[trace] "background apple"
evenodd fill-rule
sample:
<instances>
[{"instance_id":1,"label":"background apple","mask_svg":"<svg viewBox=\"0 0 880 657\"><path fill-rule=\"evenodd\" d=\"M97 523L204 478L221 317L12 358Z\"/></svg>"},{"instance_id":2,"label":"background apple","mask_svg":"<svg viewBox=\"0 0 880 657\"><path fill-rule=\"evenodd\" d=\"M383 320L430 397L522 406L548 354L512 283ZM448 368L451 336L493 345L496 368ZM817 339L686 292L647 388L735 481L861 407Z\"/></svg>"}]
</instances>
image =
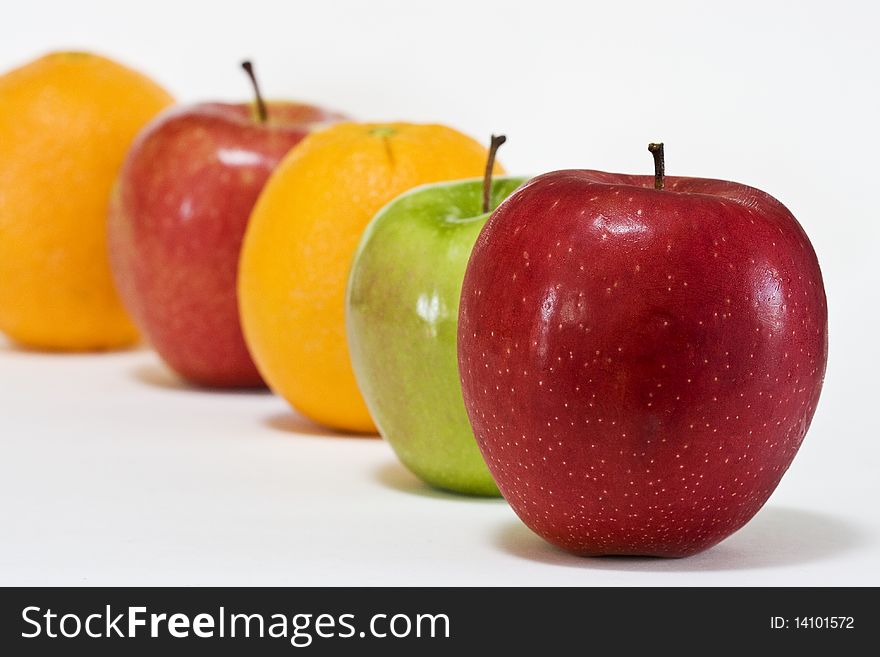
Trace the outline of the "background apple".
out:
<instances>
[{"instance_id":1,"label":"background apple","mask_svg":"<svg viewBox=\"0 0 880 657\"><path fill-rule=\"evenodd\" d=\"M346 319L349 348L357 381L374 421L403 463L418 476L433 486L467 494L495 495L499 493L480 454L464 409L457 364L456 339L461 282L474 243L489 214L482 211L483 178L431 184L404 193L379 212L365 231L353 261L346 299ZM527 179L512 177L492 180L490 207L494 208Z\"/></svg>"},{"instance_id":2,"label":"background apple","mask_svg":"<svg viewBox=\"0 0 880 657\"><path fill-rule=\"evenodd\" d=\"M554 544L581 554L689 555L715 544L747 522L767 500L791 462L811 422L823 381L827 351L826 303L822 279L812 245L796 220L782 204L759 190L727 181L663 176L659 165L656 178L581 170L559 171L539 176L518 191L493 214L477 241L463 284L459 332L459 356L465 404L481 450L503 495L529 527Z\"/></svg>"},{"instance_id":3,"label":"background apple","mask_svg":"<svg viewBox=\"0 0 880 657\"><path fill-rule=\"evenodd\" d=\"M262 386L262 381L244 343L238 316L236 292L237 265L242 238L253 206L269 175L289 150L318 125L343 118L338 114L308 105L286 102L263 104L248 62L243 65L254 82L256 104L207 103L174 109L160 116L140 134L128 155L111 202L109 226L110 255L114 278L125 304L136 323L168 365L184 378L199 385L222 387Z\"/></svg>"}]
</instances>

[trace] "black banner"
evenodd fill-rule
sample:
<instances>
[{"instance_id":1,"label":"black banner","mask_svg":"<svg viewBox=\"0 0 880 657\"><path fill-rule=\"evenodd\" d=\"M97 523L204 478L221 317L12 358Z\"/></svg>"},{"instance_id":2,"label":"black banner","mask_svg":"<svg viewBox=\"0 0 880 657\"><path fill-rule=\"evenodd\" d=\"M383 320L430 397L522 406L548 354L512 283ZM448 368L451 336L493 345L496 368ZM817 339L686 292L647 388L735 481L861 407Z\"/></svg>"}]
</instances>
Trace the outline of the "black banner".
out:
<instances>
[{"instance_id":1,"label":"black banner","mask_svg":"<svg viewBox=\"0 0 880 657\"><path fill-rule=\"evenodd\" d=\"M85 650L91 655L161 655L350 654L378 650L387 655L445 655L460 648L489 648L494 655L509 649L513 654L562 648L584 654L611 648L630 655L636 649L713 653L739 647L748 650L807 646L849 654L876 633L878 614L873 589L805 588L686 588L458 589L452 588L386 589L309 588L235 589L97 589L12 588L0 591L0 649L7 655L66 654L67 650Z\"/></svg>"}]
</instances>

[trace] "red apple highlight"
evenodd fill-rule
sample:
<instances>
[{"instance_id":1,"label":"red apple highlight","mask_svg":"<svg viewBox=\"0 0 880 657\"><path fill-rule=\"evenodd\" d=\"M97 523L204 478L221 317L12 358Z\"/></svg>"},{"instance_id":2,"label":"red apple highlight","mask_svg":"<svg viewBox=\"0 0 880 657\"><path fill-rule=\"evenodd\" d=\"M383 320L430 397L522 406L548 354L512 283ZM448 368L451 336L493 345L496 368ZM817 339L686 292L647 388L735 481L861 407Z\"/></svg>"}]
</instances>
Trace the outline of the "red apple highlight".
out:
<instances>
[{"instance_id":1,"label":"red apple highlight","mask_svg":"<svg viewBox=\"0 0 880 657\"><path fill-rule=\"evenodd\" d=\"M547 173L526 184L496 210L481 233L468 265L460 307L458 350L465 405L483 456L502 493L526 525L550 542L581 555L612 554L686 556L712 546L745 524L764 504L788 468L810 425L822 387L827 353L827 309L821 273L810 241L792 214L776 199L752 187L718 180L663 176L661 159L655 177L574 170Z\"/></svg>"},{"instance_id":2,"label":"red apple highlight","mask_svg":"<svg viewBox=\"0 0 880 657\"><path fill-rule=\"evenodd\" d=\"M246 347L239 322L236 291L237 264L242 239L253 205L272 171L289 150L318 125L341 119L341 115L312 106L285 102L264 104L257 90L257 105L208 103L175 109L159 117L140 134L126 159L111 205L109 228L111 264L119 291L136 324L171 368L186 379L197 384L216 387L252 387L263 383Z\"/></svg>"}]
</instances>

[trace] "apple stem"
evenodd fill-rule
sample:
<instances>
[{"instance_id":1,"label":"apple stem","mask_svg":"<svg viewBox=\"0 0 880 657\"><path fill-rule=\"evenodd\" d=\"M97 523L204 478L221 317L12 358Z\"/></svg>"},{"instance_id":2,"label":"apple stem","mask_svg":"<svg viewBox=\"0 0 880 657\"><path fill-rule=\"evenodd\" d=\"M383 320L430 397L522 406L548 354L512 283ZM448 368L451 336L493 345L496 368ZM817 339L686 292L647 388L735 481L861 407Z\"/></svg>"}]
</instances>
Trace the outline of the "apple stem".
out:
<instances>
[{"instance_id":1,"label":"apple stem","mask_svg":"<svg viewBox=\"0 0 880 657\"><path fill-rule=\"evenodd\" d=\"M662 143L650 143L648 146L648 150L653 154L655 172L654 189L659 190L664 189L665 177L665 167L664 144Z\"/></svg>"},{"instance_id":2,"label":"apple stem","mask_svg":"<svg viewBox=\"0 0 880 657\"><path fill-rule=\"evenodd\" d=\"M501 145L506 142L506 136L502 135L497 135L491 135L489 150L483 183L482 211L484 214L490 212L490 201L492 178L492 174L497 151Z\"/></svg>"},{"instance_id":3,"label":"apple stem","mask_svg":"<svg viewBox=\"0 0 880 657\"><path fill-rule=\"evenodd\" d=\"M259 123L266 123L268 116L267 108L261 93L252 62L248 61L242 61L241 66L247 74L251 82L255 96L255 101L258 119Z\"/></svg>"}]
</instances>

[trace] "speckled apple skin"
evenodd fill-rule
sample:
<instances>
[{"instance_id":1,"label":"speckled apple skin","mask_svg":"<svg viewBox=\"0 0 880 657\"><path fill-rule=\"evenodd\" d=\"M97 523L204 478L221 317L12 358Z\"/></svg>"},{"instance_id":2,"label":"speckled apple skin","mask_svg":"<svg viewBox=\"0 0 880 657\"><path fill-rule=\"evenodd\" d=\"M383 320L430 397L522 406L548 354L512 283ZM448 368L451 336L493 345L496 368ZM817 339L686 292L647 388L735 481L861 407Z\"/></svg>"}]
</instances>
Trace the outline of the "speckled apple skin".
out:
<instances>
[{"instance_id":1,"label":"speckled apple skin","mask_svg":"<svg viewBox=\"0 0 880 657\"><path fill-rule=\"evenodd\" d=\"M406 467L430 485L463 494L497 496L498 491L478 449L463 405L456 350L458 311L463 275L475 241L489 215L481 212L482 178L421 186L396 198L375 216L362 237L352 265L346 297L346 321L349 349L357 382L377 427ZM500 176L493 181L491 203L493 209L526 179Z\"/></svg>"},{"instance_id":2,"label":"speckled apple skin","mask_svg":"<svg viewBox=\"0 0 880 657\"><path fill-rule=\"evenodd\" d=\"M109 248L113 276L124 303L138 327L168 365L187 381L210 387L257 387L264 384L246 348L239 321L236 287L237 267L242 238L253 206L271 172L288 151L316 127L343 117L305 104L269 103L269 122L257 123L251 105L207 103L170 110L156 119L138 136L125 162L111 201L109 216Z\"/></svg>"},{"instance_id":3,"label":"speckled apple skin","mask_svg":"<svg viewBox=\"0 0 880 657\"><path fill-rule=\"evenodd\" d=\"M665 190L653 190L653 177L574 170L544 174L520 189L490 217L476 244L463 283L458 344L464 401L478 444L503 495L530 529L557 546L582 555L624 554L682 557L713 546L746 523L768 499L792 461L810 425L821 390L827 357L827 308L822 278L813 248L798 222L782 204L759 190L731 182L667 176Z\"/></svg>"}]
</instances>

